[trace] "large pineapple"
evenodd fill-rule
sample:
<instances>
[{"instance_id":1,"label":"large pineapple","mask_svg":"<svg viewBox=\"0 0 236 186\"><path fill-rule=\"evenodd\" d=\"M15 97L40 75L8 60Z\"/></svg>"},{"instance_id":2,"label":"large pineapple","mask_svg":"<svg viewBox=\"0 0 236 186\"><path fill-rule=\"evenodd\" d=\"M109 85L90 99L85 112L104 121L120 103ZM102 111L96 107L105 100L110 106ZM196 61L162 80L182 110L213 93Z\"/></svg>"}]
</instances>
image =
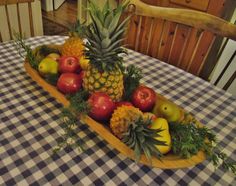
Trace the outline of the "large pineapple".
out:
<instances>
[{"instance_id":1,"label":"large pineapple","mask_svg":"<svg viewBox=\"0 0 236 186\"><path fill-rule=\"evenodd\" d=\"M112 10L109 5L108 0L101 11L92 1L89 1L88 11L89 11L92 22L88 27L86 33L86 37L88 41L86 44L86 56L90 61L89 66L85 72L83 82L83 87L91 93L93 92L100 91L108 94L112 99L116 101L121 99L124 90L122 69L123 65L123 59L118 55L125 52L121 45L123 39L123 35L128 18L123 21L119 23L121 15L123 11L127 5L119 5L116 9Z\"/></svg>"},{"instance_id":2,"label":"large pineapple","mask_svg":"<svg viewBox=\"0 0 236 186\"><path fill-rule=\"evenodd\" d=\"M84 44L82 39L83 31L84 27L81 25L79 21L78 20L72 29L69 33L69 37L62 46L61 52L63 56L74 56L78 58L79 59L83 56L84 52Z\"/></svg>"},{"instance_id":3,"label":"large pineapple","mask_svg":"<svg viewBox=\"0 0 236 186\"><path fill-rule=\"evenodd\" d=\"M112 115L112 117L110 121L110 127L113 133L127 145L134 150L136 161L138 162L141 154L145 154L145 155L150 162L151 160L151 155L153 155L159 158L163 155L161 153L156 147L156 145L162 145L166 146L166 142L164 141L157 140L156 137L160 137L160 132L163 130L159 129L150 129L149 126L150 122L151 124L151 119L146 119L143 114L139 109L132 106L121 106L116 109Z\"/></svg>"}]
</instances>

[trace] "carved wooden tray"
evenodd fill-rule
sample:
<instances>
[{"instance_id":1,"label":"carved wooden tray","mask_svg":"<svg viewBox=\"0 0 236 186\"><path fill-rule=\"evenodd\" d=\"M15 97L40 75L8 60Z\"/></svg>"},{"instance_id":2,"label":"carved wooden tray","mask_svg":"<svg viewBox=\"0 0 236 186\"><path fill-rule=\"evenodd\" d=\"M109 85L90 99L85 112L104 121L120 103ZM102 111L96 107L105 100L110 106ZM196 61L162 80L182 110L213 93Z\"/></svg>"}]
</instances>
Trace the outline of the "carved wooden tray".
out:
<instances>
[{"instance_id":1,"label":"carved wooden tray","mask_svg":"<svg viewBox=\"0 0 236 186\"><path fill-rule=\"evenodd\" d=\"M107 128L100 123L99 123L88 116L83 116L79 118L79 119L85 123L94 131L110 144L110 145L116 149L121 153L126 156L134 160L135 159L133 150L131 149L111 133L108 128ZM193 166L205 160L206 156L205 156L204 152L200 151L195 155L188 159L183 159L177 156L170 153L165 155L162 159L162 161L161 161L154 157L152 159L152 164L151 166L155 167L165 169L172 169L188 167ZM44 80L38 73L37 71L33 69L27 61L24 64L24 66L26 71L35 82L39 85L59 102L65 106L69 106L69 102L62 93L59 92L55 86L51 85ZM149 162L148 161L144 155L142 155L140 161L140 163L142 163L150 166ZM158 99L167 99L162 96L158 94L157 95Z\"/></svg>"}]
</instances>

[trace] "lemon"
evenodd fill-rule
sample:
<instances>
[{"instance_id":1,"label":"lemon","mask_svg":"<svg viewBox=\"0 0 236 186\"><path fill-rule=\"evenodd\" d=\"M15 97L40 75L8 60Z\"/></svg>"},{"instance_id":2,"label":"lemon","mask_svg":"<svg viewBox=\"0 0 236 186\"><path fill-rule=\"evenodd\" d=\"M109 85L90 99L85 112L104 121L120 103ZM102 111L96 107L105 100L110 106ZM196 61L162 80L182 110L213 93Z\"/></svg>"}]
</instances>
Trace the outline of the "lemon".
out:
<instances>
[{"instance_id":1,"label":"lemon","mask_svg":"<svg viewBox=\"0 0 236 186\"><path fill-rule=\"evenodd\" d=\"M158 118L152 123L151 128L154 129L162 129L163 131L159 132L160 136L155 138L156 139L161 141L165 141L166 145L167 146L160 145L156 145L156 149L157 147L159 151L163 154L164 154L168 153L171 149L171 137L169 131L169 126L167 120L163 118Z\"/></svg>"}]
</instances>

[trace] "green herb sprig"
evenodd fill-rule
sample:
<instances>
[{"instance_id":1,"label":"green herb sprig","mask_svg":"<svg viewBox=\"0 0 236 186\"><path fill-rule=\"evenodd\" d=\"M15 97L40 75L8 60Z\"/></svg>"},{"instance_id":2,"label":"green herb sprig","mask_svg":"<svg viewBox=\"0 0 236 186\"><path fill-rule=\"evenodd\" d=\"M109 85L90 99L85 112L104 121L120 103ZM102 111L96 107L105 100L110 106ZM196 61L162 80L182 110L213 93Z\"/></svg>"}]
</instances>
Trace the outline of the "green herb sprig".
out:
<instances>
[{"instance_id":1,"label":"green herb sprig","mask_svg":"<svg viewBox=\"0 0 236 186\"><path fill-rule=\"evenodd\" d=\"M60 116L61 120L61 125L64 131L64 133L57 141L57 146L53 149L53 153L57 153L61 150L67 147L74 147L79 149L79 151L82 151L83 149L83 142L82 142L77 134L76 130L77 126L77 122L78 122L77 118L68 108L64 108Z\"/></svg>"},{"instance_id":2,"label":"green herb sprig","mask_svg":"<svg viewBox=\"0 0 236 186\"><path fill-rule=\"evenodd\" d=\"M125 70L124 73L124 90L125 90L123 98L128 101L131 99L131 96L134 90L140 85L140 81L142 78L142 70L137 67L133 65L129 65Z\"/></svg>"},{"instance_id":3,"label":"green herb sprig","mask_svg":"<svg viewBox=\"0 0 236 186\"><path fill-rule=\"evenodd\" d=\"M78 148L79 151L84 151L83 142L78 135L76 131L77 126L78 122L78 116L82 114L86 114L90 111L90 107L86 100L87 100L89 95L87 91L83 90L81 90L76 93L71 95L68 95L67 98L70 102L70 104L68 108L64 108L62 111L61 118L61 124L63 128L64 132L64 133L61 138L57 141L58 145L54 148L53 152L56 153L66 147Z\"/></svg>"},{"instance_id":4,"label":"green herb sprig","mask_svg":"<svg viewBox=\"0 0 236 186\"><path fill-rule=\"evenodd\" d=\"M31 48L29 47L31 46L26 45L25 41L24 40L20 34L19 33L15 33L14 36L15 37L14 40L15 47L19 54L22 58L25 58L25 54L23 53L24 52L22 51L26 52L26 58L30 64L32 68L36 69L38 68L38 64ZM23 51L22 50L23 48Z\"/></svg>"},{"instance_id":5,"label":"green herb sprig","mask_svg":"<svg viewBox=\"0 0 236 186\"><path fill-rule=\"evenodd\" d=\"M81 114L88 114L90 110L90 107L86 100L89 98L89 94L88 91L84 90L81 90L79 91L74 94L68 95L67 98L70 102L70 104L69 109L76 113Z\"/></svg>"},{"instance_id":6,"label":"green herb sprig","mask_svg":"<svg viewBox=\"0 0 236 186\"><path fill-rule=\"evenodd\" d=\"M232 172L236 175L236 163L234 162L229 162L227 159L227 155L223 152L222 151L215 134L209 129L206 127L199 127L196 125L195 120L192 120L187 123L185 122L181 123L171 122L169 124L171 137L172 139L172 149L174 154L178 155L183 158L189 158L198 153L198 151L202 150L206 155L208 159L212 162L215 167L222 165L223 168Z\"/></svg>"}]
</instances>

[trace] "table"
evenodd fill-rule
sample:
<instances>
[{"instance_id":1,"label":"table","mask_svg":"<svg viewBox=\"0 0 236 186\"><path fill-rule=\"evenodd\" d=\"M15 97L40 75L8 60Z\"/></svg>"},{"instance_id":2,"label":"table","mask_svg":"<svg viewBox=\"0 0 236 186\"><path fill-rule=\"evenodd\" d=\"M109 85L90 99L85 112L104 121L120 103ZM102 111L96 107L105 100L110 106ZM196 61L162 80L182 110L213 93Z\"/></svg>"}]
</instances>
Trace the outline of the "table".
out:
<instances>
[{"instance_id":1,"label":"table","mask_svg":"<svg viewBox=\"0 0 236 186\"><path fill-rule=\"evenodd\" d=\"M56 139L58 139L63 131L59 124L60 116L62 105L59 103L32 80L26 73L23 67L24 59L20 57L14 48L12 42L0 43L0 116L1 120L0 127L0 185L105 185L207 185L236 185L236 178L231 174L224 171L221 167L215 170L212 164L207 160L193 167L173 170L162 170L157 168L153 168L140 164L137 165L131 160L122 155L84 124L78 123L81 138L85 143L85 152L79 152L75 149L69 148L61 151L59 154L52 156L52 150L56 145ZM224 147L224 151L232 160L236 161L236 99L229 94L192 75L174 67L142 54L129 50L129 55L124 57L127 64L135 64L142 68L144 75L142 82L153 88L158 92L195 115L198 120L212 129L217 135L221 145ZM59 44L63 42L66 37L56 36L44 36L27 39L26 42L33 47L44 44L55 43Z\"/></svg>"}]
</instances>

